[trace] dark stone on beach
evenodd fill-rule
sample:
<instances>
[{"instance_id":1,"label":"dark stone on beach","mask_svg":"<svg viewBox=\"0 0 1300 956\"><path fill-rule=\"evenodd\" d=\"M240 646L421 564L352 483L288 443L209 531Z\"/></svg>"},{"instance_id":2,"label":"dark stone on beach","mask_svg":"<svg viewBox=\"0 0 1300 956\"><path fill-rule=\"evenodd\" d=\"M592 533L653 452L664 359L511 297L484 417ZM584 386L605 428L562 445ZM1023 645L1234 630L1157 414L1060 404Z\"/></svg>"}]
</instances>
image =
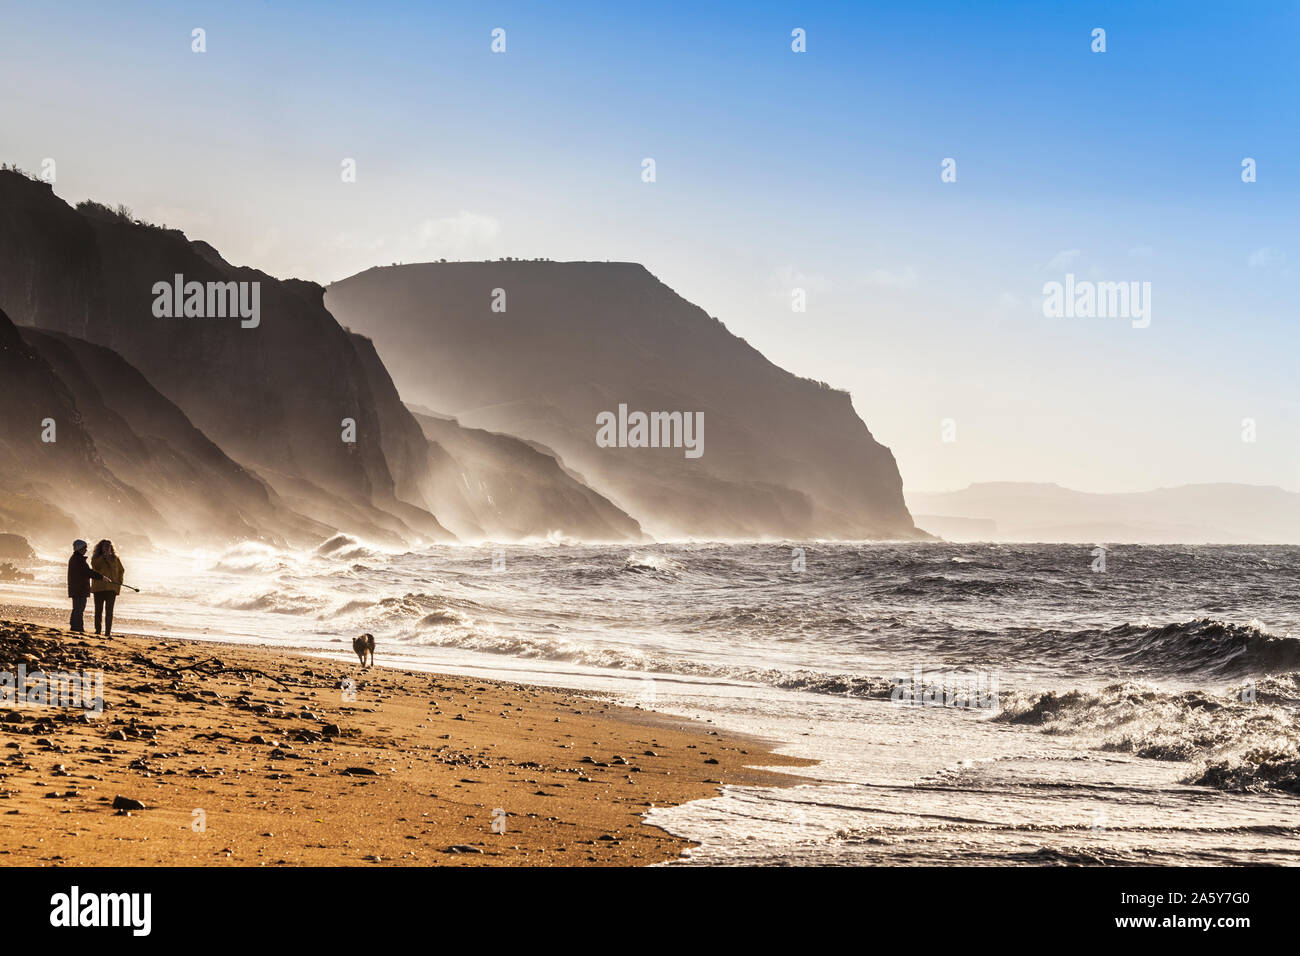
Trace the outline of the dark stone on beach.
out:
<instances>
[{"instance_id":1,"label":"dark stone on beach","mask_svg":"<svg viewBox=\"0 0 1300 956\"><path fill-rule=\"evenodd\" d=\"M719 764L719 760L715 758L709 758L704 761L707 764Z\"/></svg>"},{"instance_id":2,"label":"dark stone on beach","mask_svg":"<svg viewBox=\"0 0 1300 956\"><path fill-rule=\"evenodd\" d=\"M9 723L20 723L24 722L26 718L24 714L15 710L6 712L3 717L3 721Z\"/></svg>"},{"instance_id":3,"label":"dark stone on beach","mask_svg":"<svg viewBox=\"0 0 1300 956\"><path fill-rule=\"evenodd\" d=\"M349 767L340 772L344 775L355 776L378 776L377 771L366 767Z\"/></svg>"},{"instance_id":4,"label":"dark stone on beach","mask_svg":"<svg viewBox=\"0 0 1300 956\"><path fill-rule=\"evenodd\" d=\"M128 739L126 733L120 728L107 735L108 739L120 741L124 741Z\"/></svg>"},{"instance_id":5,"label":"dark stone on beach","mask_svg":"<svg viewBox=\"0 0 1300 956\"><path fill-rule=\"evenodd\" d=\"M320 734L327 737L338 736L342 733L341 728L336 724L324 724L319 730Z\"/></svg>"},{"instance_id":6,"label":"dark stone on beach","mask_svg":"<svg viewBox=\"0 0 1300 956\"><path fill-rule=\"evenodd\" d=\"M643 756L656 757L659 755L655 751L651 750L647 750L643 752Z\"/></svg>"},{"instance_id":7,"label":"dark stone on beach","mask_svg":"<svg viewBox=\"0 0 1300 956\"><path fill-rule=\"evenodd\" d=\"M468 845L453 845L449 847L447 852L454 853L483 854L483 849Z\"/></svg>"},{"instance_id":8,"label":"dark stone on beach","mask_svg":"<svg viewBox=\"0 0 1300 956\"><path fill-rule=\"evenodd\" d=\"M628 765L629 761L625 758L621 756L615 756L611 758L611 763L615 765Z\"/></svg>"},{"instance_id":9,"label":"dark stone on beach","mask_svg":"<svg viewBox=\"0 0 1300 956\"><path fill-rule=\"evenodd\" d=\"M133 811L146 809L145 804L138 800L117 795L112 802L112 808L121 811Z\"/></svg>"}]
</instances>

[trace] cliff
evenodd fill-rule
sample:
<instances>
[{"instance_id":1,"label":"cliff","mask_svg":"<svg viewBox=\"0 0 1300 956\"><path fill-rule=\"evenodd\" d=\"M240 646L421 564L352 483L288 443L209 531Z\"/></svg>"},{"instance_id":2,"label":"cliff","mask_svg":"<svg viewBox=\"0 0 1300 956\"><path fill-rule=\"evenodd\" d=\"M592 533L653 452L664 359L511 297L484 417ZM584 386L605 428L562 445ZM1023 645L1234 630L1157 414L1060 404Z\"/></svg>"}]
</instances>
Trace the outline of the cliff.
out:
<instances>
[{"instance_id":1,"label":"cliff","mask_svg":"<svg viewBox=\"0 0 1300 956\"><path fill-rule=\"evenodd\" d=\"M0 309L0 437L0 532L19 534L42 543L67 545L81 533L77 518L122 536L161 526L161 517L141 494L127 485L104 463L86 427L72 392L47 361L26 343L6 314Z\"/></svg>"},{"instance_id":2,"label":"cliff","mask_svg":"<svg viewBox=\"0 0 1300 956\"><path fill-rule=\"evenodd\" d=\"M433 263L372 269L329 286L325 303L341 322L371 338L405 399L453 415L462 425L512 435L545 445L654 536L747 537L904 538L920 536L907 512L895 460L855 414L848 395L784 371L638 265L625 263L502 262ZM683 448L601 447L596 440L598 414L618 411L621 403L632 411L702 413L705 425L702 456L686 457ZM492 310L503 297L506 311Z\"/></svg>"},{"instance_id":3,"label":"cliff","mask_svg":"<svg viewBox=\"0 0 1300 956\"><path fill-rule=\"evenodd\" d=\"M232 459L261 475L293 509L318 522L394 544L451 537L419 500L402 500L385 451L418 459L424 452L424 438L406 410L398 405L394 421L383 420L351 337L325 308L321 286L296 280L279 280L254 269L232 266L205 243L191 243L179 231L141 224L94 203L71 209L48 186L13 172L0 171L0 304L17 324L75 336L116 351ZM232 283L258 305L257 322L215 315L209 298L206 316L172 317L157 314L157 283L171 284L179 274L185 283Z\"/></svg>"},{"instance_id":4,"label":"cliff","mask_svg":"<svg viewBox=\"0 0 1300 956\"><path fill-rule=\"evenodd\" d=\"M205 541L260 539L278 543L326 536L332 531L288 510L259 477L237 464L190 422L183 412L151 386L140 372L111 350L61 333L22 329L23 340L45 360L74 397L82 425L106 469L149 502L159 517L142 530L152 538L181 543L198 535ZM77 498L67 501L67 507L76 509Z\"/></svg>"}]
</instances>

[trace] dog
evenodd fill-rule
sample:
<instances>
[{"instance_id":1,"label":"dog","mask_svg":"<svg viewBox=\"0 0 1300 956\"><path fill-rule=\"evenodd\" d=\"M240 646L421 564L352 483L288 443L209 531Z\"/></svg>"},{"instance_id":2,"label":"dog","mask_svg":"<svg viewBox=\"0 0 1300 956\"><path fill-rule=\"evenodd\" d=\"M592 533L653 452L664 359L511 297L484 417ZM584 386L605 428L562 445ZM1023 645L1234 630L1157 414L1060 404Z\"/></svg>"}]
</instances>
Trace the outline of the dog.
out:
<instances>
[{"instance_id":1,"label":"dog","mask_svg":"<svg viewBox=\"0 0 1300 956\"><path fill-rule=\"evenodd\" d=\"M353 647L359 658L362 667L366 669L367 652L369 655L369 666L374 666L375 638L371 633L366 633L358 637L353 640Z\"/></svg>"}]
</instances>

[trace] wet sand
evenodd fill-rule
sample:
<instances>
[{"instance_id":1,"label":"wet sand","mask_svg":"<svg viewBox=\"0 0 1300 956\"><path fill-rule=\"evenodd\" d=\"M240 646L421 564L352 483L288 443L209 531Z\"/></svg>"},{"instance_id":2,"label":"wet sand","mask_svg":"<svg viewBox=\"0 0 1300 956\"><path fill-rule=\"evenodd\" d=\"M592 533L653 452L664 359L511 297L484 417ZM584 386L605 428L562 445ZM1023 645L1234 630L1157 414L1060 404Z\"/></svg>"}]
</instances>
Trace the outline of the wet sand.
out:
<instances>
[{"instance_id":1,"label":"wet sand","mask_svg":"<svg viewBox=\"0 0 1300 956\"><path fill-rule=\"evenodd\" d=\"M771 753L761 742L712 730L706 725L544 688L384 668L382 643L377 668L364 672L356 664L243 646L120 635L108 640L50 628L51 611L0 605L0 671L103 672L103 714L78 707L0 704L0 865L413 865L642 865L675 859L692 844L642 822L646 809L712 796L724 784L782 786L801 778L763 768L809 763Z\"/></svg>"}]
</instances>

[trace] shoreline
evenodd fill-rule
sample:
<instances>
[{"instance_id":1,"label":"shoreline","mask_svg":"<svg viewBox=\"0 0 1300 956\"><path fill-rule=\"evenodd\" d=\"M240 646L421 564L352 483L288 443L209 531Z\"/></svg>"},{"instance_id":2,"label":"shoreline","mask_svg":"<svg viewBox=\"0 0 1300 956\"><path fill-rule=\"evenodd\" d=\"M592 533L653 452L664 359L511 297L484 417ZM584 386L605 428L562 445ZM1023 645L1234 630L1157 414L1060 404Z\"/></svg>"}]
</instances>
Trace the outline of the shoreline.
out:
<instances>
[{"instance_id":1,"label":"shoreline","mask_svg":"<svg viewBox=\"0 0 1300 956\"><path fill-rule=\"evenodd\" d=\"M343 865L644 865L672 861L695 844L644 822L647 809L712 797L725 785L792 787L805 779L770 767L809 767L814 761L773 753L769 743L678 718L547 687L379 666L362 674L358 665L300 653L195 639L115 635L111 641L47 627L44 609L0 605L0 671L103 671L103 714L78 707L0 704L0 866ZM117 797L142 803L146 809L113 809Z\"/></svg>"}]
</instances>

